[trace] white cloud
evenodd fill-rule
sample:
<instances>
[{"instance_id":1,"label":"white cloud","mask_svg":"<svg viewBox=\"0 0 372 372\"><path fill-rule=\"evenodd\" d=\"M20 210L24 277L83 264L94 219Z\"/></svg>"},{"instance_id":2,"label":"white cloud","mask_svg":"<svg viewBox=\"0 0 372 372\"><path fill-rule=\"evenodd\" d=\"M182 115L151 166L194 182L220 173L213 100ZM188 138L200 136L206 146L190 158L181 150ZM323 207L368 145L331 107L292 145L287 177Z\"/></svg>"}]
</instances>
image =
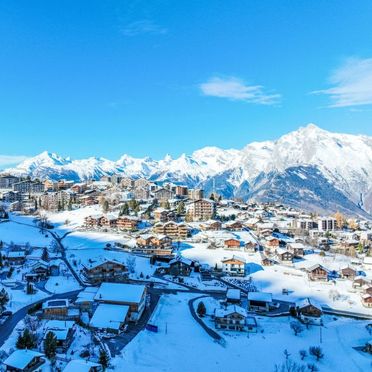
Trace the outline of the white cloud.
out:
<instances>
[{"instance_id":1,"label":"white cloud","mask_svg":"<svg viewBox=\"0 0 372 372\"><path fill-rule=\"evenodd\" d=\"M248 85L241 79L234 77L228 77L224 78L218 77L213 77L206 82L199 85L199 87L204 95L230 99L236 101L242 101L259 104L268 105L278 103L281 97L281 94L270 94L265 92L263 86L257 85Z\"/></svg>"},{"instance_id":2,"label":"white cloud","mask_svg":"<svg viewBox=\"0 0 372 372\"><path fill-rule=\"evenodd\" d=\"M26 156L18 155L1 155L0 153L0 167L15 165L22 162L23 161L28 158Z\"/></svg>"},{"instance_id":3,"label":"white cloud","mask_svg":"<svg viewBox=\"0 0 372 372\"><path fill-rule=\"evenodd\" d=\"M167 29L157 24L150 20L141 20L139 21L133 22L127 25L121 29L121 31L123 35L131 37L132 36L136 36L142 34L165 34L169 31Z\"/></svg>"},{"instance_id":4,"label":"white cloud","mask_svg":"<svg viewBox=\"0 0 372 372\"><path fill-rule=\"evenodd\" d=\"M355 58L348 58L346 62L334 71L332 73L329 79L332 87L328 89L312 92L316 94L324 94L329 96L331 101L330 107L346 107L372 104L372 58L365 59Z\"/></svg>"}]
</instances>

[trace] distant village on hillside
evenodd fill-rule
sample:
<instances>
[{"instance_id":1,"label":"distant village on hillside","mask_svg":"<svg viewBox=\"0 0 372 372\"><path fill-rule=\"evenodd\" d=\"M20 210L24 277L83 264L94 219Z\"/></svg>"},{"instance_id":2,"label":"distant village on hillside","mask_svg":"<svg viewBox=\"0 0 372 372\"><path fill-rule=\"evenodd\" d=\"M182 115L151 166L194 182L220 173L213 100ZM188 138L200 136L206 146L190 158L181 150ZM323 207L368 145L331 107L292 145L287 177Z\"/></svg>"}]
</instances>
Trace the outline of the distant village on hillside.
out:
<instances>
[{"instance_id":1,"label":"distant village on hillside","mask_svg":"<svg viewBox=\"0 0 372 372\"><path fill-rule=\"evenodd\" d=\"M6 371L88 371L96 372L108 369L130 370L138 363L156 363L156 355L150 349L142 356L138 345L174 345L178 353L190 347L190 362L193 347L205 350L207 362L215 361L221 351L221 370L228 370L223 360L233 350L244 353L248 348L265 360L264 351L275 349L272 360L263 362L263 370L290 371L319 371L324 363L333 365L336 354L349 353L368 369L372 364L372 221L340 214L322 216L288 207L279 202L262 204L252 201L226 199L214 192L206 196L204 191L170 183L155 183L143 178L133 179L118 175L106 176L97 181L80 182L41 180L2 174L0 181L0 362ZM336 342L339 332L344 332L342 346ZM243 369L247 359L233 362L234 369L240 362ZM169 358L172 371L179 361Z\"/></svg>"}]
</instances>

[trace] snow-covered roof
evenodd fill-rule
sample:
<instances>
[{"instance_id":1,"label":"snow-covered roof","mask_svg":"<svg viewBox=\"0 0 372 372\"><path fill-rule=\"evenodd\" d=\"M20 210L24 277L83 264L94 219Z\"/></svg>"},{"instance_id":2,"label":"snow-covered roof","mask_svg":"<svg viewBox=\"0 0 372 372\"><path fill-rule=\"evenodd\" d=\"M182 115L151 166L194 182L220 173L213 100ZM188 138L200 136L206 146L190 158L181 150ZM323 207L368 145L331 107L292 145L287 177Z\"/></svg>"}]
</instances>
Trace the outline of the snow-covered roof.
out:
<instances>
[{"instance_id":1,"label":"snow-covered roof","mask_svg":"<svg viewBox=\"0 0 372 372\"><path fill-rule=\"evenodd\" d=\"M271 293L263 292L249 292L247 297L249 301L255 301L268 302L272 302L272 295Z\"/></svg>"},{"instance_id":2,"label":"snow-covered roof","mask_svg":"<svg viewBox=\"0 0 372 372\"><path fill-rule=\"evenodd\" d=\"M98 290L98 288L94 287L86 287L84 290L79 293L75 302L76 304L84 302L93 302L94 300L94 298Z\"/></svg>"},{"instance_id":3,"label":"snow-covered roof","mask_svg":"<svg viewBox=\"0 0 372 372\"><path fill-rule=\"evenodd\" d=\"M234 255L230 258L226 258L220 261L222 262L231 261L229 260L234 260L239 261L245 264L246 262L245 258L235 255Z\"/></svg>"},{"instance_id":4,"label":"snow-covered roof","mask_svg":"<svg viewBox=\"0 0 372 372\"><path fill-rule=\"evenodd\" d=\"M7 256L8 258L12 258L25 257L25 251L11 251L9 252L8 252Z\"/></svg>"},{"instance_id":5,"label":"snow-covered roof","mask_svg":"<svg viewBox=\"0 0 372 372\"><path fill-rule=\"evenodd\" d=\"M72 360L68 363L63 371L64 372L77 372L75 371L84 372L88 372L90 371L92 367L99 367L102 365L90 361L81 359L76 359L78 360Z\"/></svg>"},{"instance_id":6,"label":"snow-covered roof","mask_svg":"<svg viewBox=\"0 0 372 372\"><path fill-rule=\"evenodd\" d=\"M365 264L372 265L372 255L371 257L367 256L369 257L364 257L363 263Z\"/></svg>"},{"instance_id":7,"label":"snow-covered roof","mask_svg":"<svg viewBox=\"0 0 372 372\"><path fill-rule=\"evenodd\" d=\"M321 310L322 308L320 304L314 300L309 298L305 298L296 302L296 307L300 308L300 309L311 305Z\"/></svg>"},{"instance_id":8,"label":"snow-covered roof","mask_svg":"<svg viewBox=\"0 0 372 372\"><path fill-rule=\"evenodd\" d=\"M226 297L229 299L240 300L241 296L241 293L239 289L230 288L227 290Z\"/></svg>"},{"instance_id":9,"label":"snow-covered roof","mask_svg":"<svg viewBox=\"0 0 372 372\"><path fill-rule=\"evenodd\" d=\"M277 248L276 251L277 254L280 255L285 254L283 253L288 253L293 254L289 251L287 250L289 249L281 248Z\"/></svg>"},{"instance_id":10,"label":"snow-covered roof","mask_svg":"<svg viewBox=\"0 0 372 372\"><path fill-rule=\"evenodd\" d=\"M326 271L327 272L328 272L330 271L323 266L319 264L315 264L313 265L308 267L307 270L308 272L309 270L309 272L314 270L318 268L320 268Z\"/></svg>"},{"instance_id":11,"label":"snow-covered roof","mask_svg":"<svg viewBox=\"0 0 372 372\"><path fill-rule=\"evenodd\" d=\"M235 305L230 305L225 308L215 309L215 317L222 318L229 315L236 313L237 313L242 316L247 317L248 315L247 311L243 308L241 306Z\"/></svg>"},{"instance_id":12,"label":"snow-covered roof","mask_svg":"<svg viewBox=\"0 0 372 372\"><path fill-rule=\"evenodd\" d=\"M36 351L25 349L21 349L13 352L4 362L5 365L22 370L34 359L32 358L39 357L43 356L45 355L41 353Z\"/></svg>"},{"instance_id":13,"label":"snow-covered roof","mask_svg":"<svg viewBox=\"0 0 372 372\"><path fill-rule=\"evenodd\" d=\"M129 310L129 306L125 305L105 304L100 304L94 313L90 322L90 326L97 328L106 328L118 330L123 323L124 323L127 316Z\"/></svg>"},{"instance_id":14,"label":"snow-covered roof","mask_svg":"<svg viewBox=\"0 0 372 372\"><path fill-rule=\"evenodd\" d=\"M174 264L172 263L180 262L186 265L191 266L193 261L189 259L182 256L178 256L176 257L169 262L169 264Z\"/></svg>"},{"instance_id":15,"label":"snow-covered roof","mask_svg":"<svg viewBox=\"0 0 372 372\"><path fill-rule=\"evenodd\" d=\"M139 285L120 283L102 283L96 295L95 296L95 300L100 301L104 301L130 303L138 303L140 302L145 291L145 285Z\"/></svg>"},{"instance_id":16,"label":"snow-covered roof","mask_svg":"<svg viewBox=\"0 0 372 372\"><path fill-rule=\"evenodd\" d=\"M304 249L307 248L303 245L305 244L299 243L294 243L290 242L289 244L288 242L288 246L289 246L293 249Z\"/></svg>"}]
</instances>

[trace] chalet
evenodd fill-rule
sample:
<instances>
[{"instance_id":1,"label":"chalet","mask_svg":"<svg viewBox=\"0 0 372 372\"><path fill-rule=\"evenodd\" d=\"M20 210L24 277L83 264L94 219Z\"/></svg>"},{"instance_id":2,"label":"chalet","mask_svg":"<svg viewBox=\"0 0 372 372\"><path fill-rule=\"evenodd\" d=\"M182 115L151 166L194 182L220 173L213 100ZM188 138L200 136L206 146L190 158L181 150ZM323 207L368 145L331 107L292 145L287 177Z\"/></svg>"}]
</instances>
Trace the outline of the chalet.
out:
<instances>
[{"instance_id":1,"label":"chalet","mask_svg":"<svg viewBox=\"0 0 372 372\"><path fill-rule=\"evenodd\" d=\"M152 242L153 238L154 240L154 235L148 234L141 234L136 240L136 244L141 247L151 246Z\"/></svg>"},{"instance_id":2,"label":"chalet","mask_svg":"<svg viewBox=\"0 0 372 372\"><path fill-rule=\"evenodd\" d=\"M169 236L161 234L160 235L154 236L152 240L151 239L151 244L155 246L155 247L164 248L170 248L172 245L172 240Z\"/></svg>"},{"instance_id":3,"label":"chalet","mask_svg":"<svg viewBox=\"0 0 372 372\"><path fill-rule=\"evenodd\" d=\"M49 263L42 260L40 260L33 265L32 264L31 271L23 276L28 281L34 281L43 280L47 278L50 274Z\"/></svg>"},{"instance_id":4,"label":"chalet","mask_svg":"<svg viewBox=\"0 0 372 372\"><path fill-rule=\"evenodd\" d=\"M63 319L67 318L68 314L69 306L69 301L66 299L57 299L55 300L50 300L43 303L42 306L43 314L44 318L51 319Z\"/></svg>"},{"instance_id":5,"label":"chalet","mask_svg":"<svg viewBox=\"0 0 372 372\"><path fill-rule=\"evenodd\" d=\"M261 260L261 262L263 266L271 266L275 264L275 261L264 254L262 253L260 254Z\"/></svg>"},{"instance_id":6,"label":"chalet","mask_svg":"<svg viewBox=\"0 0 372 372\"><path fill-rule=\"evenodd\" d=\"M176 219L176 215L174 211L168 209L162 208L158 208L154 210L154 217L156 221L159 221L163 223L166 222L171 221L175 221Z\"/></svg>"},{"instance_id":7,"label":"chalet","mask_svg":"<svg viewBox=\"0 0 372 372\"><path fill-rule=\"evenodd\" d=\"M323 312L321 306L318 304L313 300L309 298L305 298L305 299L296 303L296 309L298 317L303 321L307 323L318 324L319 324L319 320L315 320L318 318L318 319L322 316Z\"/></svg>"},{"instance_id":8,"label":"chalet","mask_svg":"<svg viewBox=\"0 0 372 372\"><path fill-rule=\"evenodd\" d=\"M73 340L75 331L74 327L75 323L74 321L58 320L50 320L46 322L44 329L44 340L49 332L53 332L56 337L57 341L57 350L59 353L66 352L69 347L70 347Z\"/></svg>"},{"instance_id":9,"label":"chalet","mask_svg":"<svg viewBox=\"0 0 372 372\"><path fill-rule=\"evenodd\" d=\"M186 239L188 235L188 228L186 224L182 223L177 223L173 221L170 221L165 223L159 222L154 225L153 230L156 234L161 234L166 235L174 239Z\"/></svg>"},{"instance_id":10,"label":"chalet","mask_svg":"<svg viewBox=\"0 0 372 372\"><path fill-rule=\"evenodd\" d=\"M87 184L85 183L78 183L74 184L71 188L71 190L75 193L80 194L86 191L87 189Z\"/></svg>"},{"instance_id":11,"label":"chalet","mask_svg":"<svg viewBox=\"0 0 372 372\"><path fill-rule=\"evenodd\" d=\"M75 371L84 372L98 372L102 371L102 367L100 364L90 361L82 359L76 359L68 362L65 368L64 368L63 372L77 372Z\"/></svg>"},{"instance_id":12,"label":"chalet","mask_svg":"<svg viewBox=\"0 0 372 372\"><path fill-rule=\"evenodd\" d=\"M230 231L241 231L243 228L243 224L239 221L230 221L225 223L225 229L229 230Z\"/></svg>"},{"instance_id":13,"label":"chalet","mask_svg":"<svg viewBox=\"0 0 372 372\"><path fill-rule=\"evenodd\" d=\"M272 237L267 237L266 240L267 240L266 245L266 247L270 249L271 248L275 248L273 249L279 248L280 244L280 240L278 238Z\"/></svg>"},{"instance_id":14,"label":"chalet","mask_svg":"<svg viewBox=\"0 0 372 372\"><path fill-rule=\"evenodd\" d=\"M123 264L117 261L113 260L108 260L104 259L103 261L92 263L88 263L83 266L83 275L85 276L86 280L93 284L96 284L104 282L123 282L127 280L128 276L128 271L127 267Z\"/></svg>"},{"instance_id":15,"label":"chalet","mask_svg":"<svg viewBox=\"0 0 372 372\"><path fill-rule=\"evenodd\" d=\"M39 367L45 363L44 354L33 350L25 349L18 349L13 352L3 363L6 367L6 371L10 371L15 372L22 371L26 372L33 371L37 370Z\"/></svg>"},{"instance_id":16,"label":"chalet","mask_svg":"<svg viewBox=\"0 0 372 372\"><path fill-rule=\"evenodd\" d=\"M145 308L146 303L147 291L146 286L142 285L125 284L117 283L102 283L96 295L95 296L95 300L101 303L119 305L126 305L129 307L127 320L135 322L139 320L142 315Z\"/></svg>"},{"instance_id":17,"label":"chalet","mask_svg":"<svg viewBox=\"0 0 372 372\"><path fill-rule=\"evenodd\" d=\"M101 220L101 225L104 227L114 228L117 226L117 222L118 218L117 215L112 214L108 214L104 216L103 216Z\"/></svg>"},{"instance_id":18,"label":"chalet","mask_svg":"<svg viewBox=\"0 0 372 372\"><path fill-rule=\"evenodd\" d=\"M367 279L365 277L361 276L357 276L354 278L353 285L352 283L353 288L361 288L365 285L369 283Z\"/></svg>"},{"instance_id":19,"label":"chalet","mask_svg":"<svg viewBox=\"0 0 372 372\"><path fill-rule=\"evenodd\" d=\"M347 279L354 280L354 279L357 275L357 271L349 267L348 267L341 269L340 274L341 278Z\"/></svg>"},{"instance_id":20,"label":"chalet","mask_svg":"<svg viewBox=\"0 0 372 372\"><path fill-rule=\"evenodd\" d=\"M116 222L117 227L121 230L130 231L135 231L137 228L140 221L135 217L129 216L119 216Z\"/></svg>"},{"instance_id":21,"label":"chalet","mask_svg":"<svg viewBox=\"0 0 372 372\"><path fill-rule=\"evenodd\" d=\"M276 255L279 261L284 264L292 264L293 262L294 257L293 253L283 248L277 248L276 251Z\"/></svg>"},{"instance_id":22,"label":"chalet","mask_svg":"<svg viewBox=\"0 0 372 372\"><path fill-rule=\"evenodd\" d=\"M96 287L86 287L85 289L79 292L75 301L75 305L79 308L81 312L86 312L91 315L92 314L95 295L97 294L98 288Z\"/></svg>"},{"instance_id":23,"label":"chalet","mask_svg":"<svg viewBox=\"0 0 372 372\"><path fill-rule=\"evenodd\" d=\"M169 264L169 273L174 276L189 276L195 264L192 260L190 260L181 256L177 256L177 257L170 261Z\"/></svg>"},{"instance_id":24,"label":"chalet","mask_svg":"<svg viewBox=\"0 0 372 372\"><path fill-rule=\"evenodd\" d=\"M245 259L241 258L237 256L233 255L232 258L228 258L221 261L222 263L222 270L224 274L234 276L245 276L245 266L246 262Z\"/></svg>"},{"instance_id":25,"label":"chalet","mask_svg":"<svg viewBox=\"0 0 372 372\"><path fill-rule=\"evenodd\" d=\"M248 292L247 298L248 300L248 309L252 311L269 311L272 304L272 295L271 293L261 292Z\"/></svg>"},{"instance_id":26,"label":"chalet","mask_svg":"<svg viewBox=\"0 0 372 372\"><path fill-rule=\"evenodd\" d=\"M245 252L249 252L253 253L257 251L258 249L259 251L259 247L258 243L251 241L247 242L244 246L244 250Z\"/></svg>"},{"instance_id":27,"label":"chalet","mask_svg":"<svg viewBox=\"0 0 372 372\"><path fill-rule=\"evenodd\" d=\"M229 288L228 287L226 294L226 302L231 303L239 304L241 301L241 292L239 289Z\"/></svg>"},{"instance_id":28,"label":"chalet","mask_svg":"<svg viewBox=\"0 0 372 372\"><path fill-rule=\"evenodd\" d=\"M299 258L304 257L305 247L302 243L295 242L297 243L288 243L287 245L287 249L292 253L294 257Z\"/></svg>"},{"instance_id":29,"label":"chalet","mask_svg":"<svg viewBox=\"0 0 372 372\"><path fill-rule=\"evenodd\" d=\"M222 226L221 222L220 221L210 220L208 221L206 221L200 224L200 229L204 231L216 231L221 230Z\"/></svg>"},{"instance_id":30,"label":"chalet","mask_svg":"<svg viewBox=\"0 0 372 372\"><path fill-rule=\"evenodd\" d=\"M103 215L101 214L97 214L99 215L95 215L87 216L85 219L85 226L88 228L97 227L101 226L101 222L103 218Z\"/></svg>"},{"instance_id":31,"label":"chalet","mask_svg":"<svg viewBox=\"0 0 372 372\"><path fill-rule=\"evenodd\" d=\"M368 308L372 308L372 295L367 293L366 293L361 296L361 301L363 305L364 306Z\"/></svg>"},{"instance_id":32,"label":"chalet","mask_svg":"<svg viewBox=\"0 0 372 372\"><path fill-rule=\"evenodd\" d=\"M22 265L25 263L26 257L26 252L23 250L18 250L16 251L10 251L6 254L6 258L9 264L12 265Z\"/></svg>"},{"instance_id":33,"label":"chalet","mask_svg":"<svg viewBox=\"0 0 372 372\"><path fill-rule=\"evenodd\" d=\"M124 327L128 320L129 306L127 305L120 305L114 304L100 303L96 309L90 321L89 325L94 329L103 330L108 332L117 334L122 331Z\"/></svg>"},{"instance_id":34,"label":"chalet","mask_svg":"<svg viewBox=\"0 0 372 372\"><path fill-rule=\"evenodd\" d=\"M236 249L240 248L240 241L236 239L231 238L224 241L224 246L228 249L236 250Z\"/></svg>"},{"instance_id":35,"label":"chalet","mask_svg":"<svg viewBox=\"0 0 372 372\"><path fill-rule=\"evenodd\" d=\"M88 195L84 194L78 198L83 205L87 206L89 206L93 205L98 204L98 197L93 193L92 194L88 194Z\"/></svg>"},{"instance_id":36,"label":"chalet","mask_svg":"<svg viewBox=\"0 0 372 372\"><path fill-rule=\"evenodd\" d=\"M215 325L216 329L238 331L257 332L257 325L255 317L248 317L247 311L243 308L237 305L231 305L225 308L215 309L214 316Z\"/></svg>"},{"instance_id":37,"label":"chalet","mask_svg":"<svg viewBox=\"0 0 372 372\"><path fill-rule=\"evenodd\" d=\"M309 267L307 270L309 280L316 281L328 281L329 270L325 268L321 265L319 264L315 264L315 265Z\"/></svg>"}]
</instances>

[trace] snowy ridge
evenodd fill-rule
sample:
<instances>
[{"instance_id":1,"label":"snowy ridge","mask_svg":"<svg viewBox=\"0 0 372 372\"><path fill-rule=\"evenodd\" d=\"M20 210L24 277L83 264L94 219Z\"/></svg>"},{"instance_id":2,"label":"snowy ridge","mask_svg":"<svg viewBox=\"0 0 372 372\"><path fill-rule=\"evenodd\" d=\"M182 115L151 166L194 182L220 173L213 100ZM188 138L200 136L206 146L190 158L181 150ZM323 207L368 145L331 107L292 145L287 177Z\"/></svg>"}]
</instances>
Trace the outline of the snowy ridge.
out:
<instances>
[{"instance_id":1,"label":"snowy ridge","mask_svg":"<svg viewBox=\"0 0 372 372\"><path fill-rule=\"evenodd\" d=\"M202 186L209 192L213 187L227 197L238 196L244 198L254 197L258 199L265 199L270 190L264 187L265 181L272 180L274 176L281 179L285 178L287 185L290 179L297 185L298 177L303 180L302 187L312 189L315 210L317 207L317 187L320 195L326 184L327 194L331 194L329 190L333 188L335 195L343 195L354 207L345 206L345 202L339 199L340 205L334 200L329 210L342 209L354 214L359 211L363 214L362 206L365 211L372 212L372 137L367 136L332 133L324 130L312 124L280 137L277 141L256 142L249 144L240 150L232 149L226 150L215 147L206 147L196 151L190 155L183 154L175 159L168 155L161 160L154 160L150 158L135 158L125 154L117 161L94 157L80 160L72 160L53 153L44 152L37 156L26 160L16 167L5 171L17 175L28 175L32 177L56 179L66 178L78 181L98 178L116 173L136 178L145 177L155 181L169 181L186 184L193 187ZM313 177L307 182L307 175L304 169L320 172L321 180ZM289 196L283 191L282 196L277 186L276 191L285 203ZM320 210L327 210L327 206L323 204ZM301 203L300 196L296 202ZM256 186L260 185L259 193ZM306 205L311 204L308 199ZM290 168L292 172L286 172ZM318 183L315 187L314 182Z\"/></svg>"}]
</instances>

